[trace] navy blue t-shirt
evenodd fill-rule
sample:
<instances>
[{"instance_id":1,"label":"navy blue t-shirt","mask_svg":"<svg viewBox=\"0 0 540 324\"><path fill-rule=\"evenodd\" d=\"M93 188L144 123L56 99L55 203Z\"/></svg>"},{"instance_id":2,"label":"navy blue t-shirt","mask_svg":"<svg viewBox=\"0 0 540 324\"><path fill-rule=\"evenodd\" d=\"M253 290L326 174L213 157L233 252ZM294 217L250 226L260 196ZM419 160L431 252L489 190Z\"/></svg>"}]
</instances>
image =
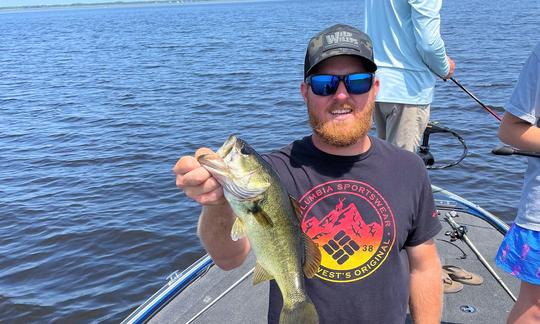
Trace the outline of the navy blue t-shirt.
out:
<instances>
[{"instance_id":1,"label":"navy blue t-shirt","mask_svg":"<svg viewBox=\"0 0 540 324\"><path fill-rule=\"evenodd\" d=\"M409 268L405 246L414 246L425 242L440 232L441 226L437 216L429 179L422 161L415 154L399 149L384 141L370 137L372 145L366 153L354 156L338 156L325 153L314 147L310 135L280 150L263 156L270 163L291 195L298 200L302 215L302 230L319 245L322 259L317 275L311 279L306 279L306 290L316 307L320 317L320 323L405 323L409 294ZM270 281L270 304L268 314L268 323L278 323L282 305L281 293L275 282Z\"/></svg>"}]
</instances>

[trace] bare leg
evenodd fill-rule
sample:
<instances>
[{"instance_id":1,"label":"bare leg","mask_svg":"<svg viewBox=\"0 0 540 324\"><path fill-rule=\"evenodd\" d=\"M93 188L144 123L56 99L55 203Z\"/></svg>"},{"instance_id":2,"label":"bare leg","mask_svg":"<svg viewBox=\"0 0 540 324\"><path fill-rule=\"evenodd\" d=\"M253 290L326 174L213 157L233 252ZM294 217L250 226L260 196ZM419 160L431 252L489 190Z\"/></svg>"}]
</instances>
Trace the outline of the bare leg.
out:
<instances>
[{"instance_id":1,"label":"bare leg","mask_svg":"<svg viewBox=\"0 0 540 324\"><path fill-rule=\"evenodd\" d=\"M521 324L540 323L540 285L535 285L522 281L518 298L516 303L511 311L507 321L508 324Z\"/></svg>"}]
</instances>

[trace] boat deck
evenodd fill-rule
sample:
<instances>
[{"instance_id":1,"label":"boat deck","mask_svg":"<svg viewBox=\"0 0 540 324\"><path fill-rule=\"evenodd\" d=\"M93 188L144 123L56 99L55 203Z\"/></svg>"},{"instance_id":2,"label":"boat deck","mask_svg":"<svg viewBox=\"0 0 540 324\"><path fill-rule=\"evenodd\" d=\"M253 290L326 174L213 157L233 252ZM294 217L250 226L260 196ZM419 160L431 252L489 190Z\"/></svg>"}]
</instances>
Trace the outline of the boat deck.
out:
<instances>
[{"instance_id":1,"label":"boat deck","mask_svg":"<svg viewBox=\"0 0 540 324\"><path fill-rule=\"evenodd\" d=\"M467 285L458 293L444 295L443 323L506 323L506 319L514 303L508 294L480 261L468 245L461 240L451 242L450 237L444 234L452 229L449 224L441 219L443 229L436 238L437 247L443 265L453 265L458 266L466 270L481 275L485 280L480 286ZM519 281L496 267L494 260L499 245L503 235L482 220L463 212L458 212L459 216L453 219L460 225L465 225L468 230L467 235L476 248L509 288L516 298L519 290ZM474 312L467 312L473 309Z\"/></svg>"},{"instance_id":2,"label":"boat deck","mask_svg":"<svg viewBox=\"0 0 540 324\"><path fill-rule=\"evenodd\" d=\"M252 276L248 273L254 265L254 259L251 255L242 267L226 272L214 266L210 267L207 273L188 286L175 298L158 312L149 322L154 323L267 323L268 283L263 283L252 287ZM443 265L449 264L459 266L466 270L481 275L485 280L480 286L465 285L462 291L452 294L445 294L444 299L443 323L504 323L513 304L512 299L479 260L471 248L461 240L451 241L446 233L453 230L444 218L448 211L440 208L440 220L444 228L435 239ZM460 225L465 225L468 230L467 235L475 246L516 296L519 288L519 281L498 269L494 263L494 257L503 235L486 222L464 211L459 211L454 219ZM237 285L222 296L229 288L237 283ZM209 308L199 315L202 310L211 304Z\"/></svg>"}]
</instances>

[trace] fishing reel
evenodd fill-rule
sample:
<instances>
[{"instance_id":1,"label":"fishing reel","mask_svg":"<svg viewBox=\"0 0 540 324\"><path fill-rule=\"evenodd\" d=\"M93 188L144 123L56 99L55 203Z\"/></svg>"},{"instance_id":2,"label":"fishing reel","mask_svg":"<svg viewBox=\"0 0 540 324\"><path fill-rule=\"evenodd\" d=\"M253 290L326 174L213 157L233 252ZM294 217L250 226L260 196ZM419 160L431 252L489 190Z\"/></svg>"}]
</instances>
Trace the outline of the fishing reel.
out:
<instances>
[{"instance_id":1,"label":"fishing reel","mask_svg":"<svg viewBox=\"0 0 540 324\"><path fill-rule=\"evenodd\" d=\"M446 127L440 125L436 122L429 122L423 134L422 144L418 148L417 153L423 161L427 169L442 169L454 166L460 163L466 156L468 152L468 149L463 138L459 134L452 130ZM448 133L452 135L459 140L463 148L461 156L456 160L450 163L443 165L439 166L435 166L435 159L433 155L430 151L429 141L430 135L436 133Z\"/></svg>"},{"instance_id":2,"label":"fishing reel","mask_svg":"<svg viewBox=\"0 0 540 324\"><path fill-rule=\"evenodd\" d=\"M463 239L463 235L466 234L467 234L468 230L466 226L464 225L460 225L456 228L454 228L452 229L454 230L445 232L445 235L450 237L450 239L452 242L457 240L459 239Z\"/></svg>"}]
</instances>

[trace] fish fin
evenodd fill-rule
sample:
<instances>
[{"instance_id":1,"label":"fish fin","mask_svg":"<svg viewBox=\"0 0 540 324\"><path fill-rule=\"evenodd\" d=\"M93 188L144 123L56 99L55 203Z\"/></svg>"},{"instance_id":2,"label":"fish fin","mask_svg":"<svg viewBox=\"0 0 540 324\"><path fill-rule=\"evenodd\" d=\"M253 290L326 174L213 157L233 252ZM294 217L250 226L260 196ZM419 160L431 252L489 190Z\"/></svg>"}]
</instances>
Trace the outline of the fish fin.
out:
<instances>
[{"instance_id":1,"label":"fish fin","mask_svg":"<svg viewBox=\"0 0 540 324\"><path fill-rule=\"evenodd\" d=\"M257 285L257 284L265 281L274 279L272 275L271 275L257 262L255 266L255 269L253 277L253 285Z\"/></svg>"},{"instance_id":2,"label":"fish fin","mask_svg":"<svg viewBox=\"0 0 540 324\"><path fill-rule=\"evenodd\" d=\"M303 238L305 250L303 269L304 273L308 278L312 278L317 272L321 262L321 254L318 246L307 234L303 233ZM298 201L290 195L288 195L294 210L297 217L300 222L302 221L301 210Z\"/></svg>"},{"instance_id":3,"label":"fish fin","mask_svg":"<svg viewBox=\"0 0 540 324\"><path fill-rule=\"evenodd\" d=\"M246 231L244 223L241 219L237 217L232 227L231 232L231 240L236 241L246 236Z\"/></svg>"},{"instance_id":4,"label":"fish fin","mask_svg":"<svg viewBox=\"0 0 540 324\"><path fill-rule=\"evenodd\" d=\"M321 254L318 245L308 236L304 232L303 238L305 250L305 254L303 268L304 273L308 278L312 278L317 272L321 262Z\"/></svg>"},{"instance_id":5,"label":"fish fin","mask_svg":"<svg viewBox=\"0 0 540 324\"><path fill-rule=\"evenodd\" d=\"M319 324L319 317L315 306L311 300L307 295L305 300L298 302L294 303L291 305L284 305L280 314L279 324L296 324L300 323L305 324Z\"/></svg>"},{"instance_id":6,"label":"fish fin","mask_svg":"<svg viewBox=\"0 0 540 324\"><path fill-rule=\"evenodd\" d=\"M302 222L302 218L301 211L298 201L295 198L290 195L289 194L289 199L293 208L294 211L299 221Z\"/></svg>"},{"instance_id":7,"label":"fish fin","mask_svg":"<svg viewBox=\"0 0 540 324\"><path fill-rule=\"evenodd\" d=\"M255 218L258 223L263 226L268 226L272 227L273 223L271 219L267 213L263 210L262 210L258 204L259 203L255 203L251 209L249 211Z\"/></svg>"}]
</instances>

